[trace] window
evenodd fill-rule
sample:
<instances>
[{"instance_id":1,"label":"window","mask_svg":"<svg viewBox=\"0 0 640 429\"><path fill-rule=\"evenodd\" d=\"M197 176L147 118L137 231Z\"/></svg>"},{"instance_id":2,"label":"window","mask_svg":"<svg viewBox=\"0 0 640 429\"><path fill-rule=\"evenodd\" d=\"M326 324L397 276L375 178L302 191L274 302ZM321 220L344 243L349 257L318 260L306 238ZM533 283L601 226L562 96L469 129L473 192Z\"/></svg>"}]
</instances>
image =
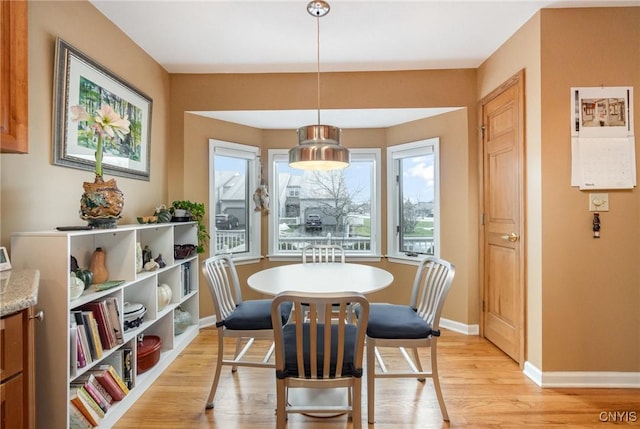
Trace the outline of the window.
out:
<instances>
[{"instance_id":1,"label":"window","mask_svg":"<svg viewBox=\"0 0 640 429\"><path fill-rule=\"evenodd\" d=\"M210 208L213 213L210 217L211 247L215 254L220 253L232 253L237 255L237 260L260 258L260 217L259 212L254 212L252 204L252 195L258 185L259 148L240 144L215 140L210 140L210 200Z\"/></svg>"},{"instance_id":2,"label":"window","mask_svg":"<svg viewBox=\"0 0 640 429\"><path fill-rule=\"evenodd\" d=\"M269 150L270 180L269 186L271 206L269 243L270 257L299 258L301 250L306 245L315 243L338 244L344 248L349 258L380 258L379 238L380 234L380 201L377 197L380 193L380 149L351 149L351 165L344 170L322 171L308 171L289 168L288 162L288 152L284 150Z\"/></svg>"},{"instance_id":3,"label":"window","mask_svg":"<svg viewBox=\"0 0 640 429\"><path fill-rule=\"evenodd\" d=\"M411 259L421 255L439 255L439 175L438 138L431 139L394 146L387 147L388 179L387 195L388 199L388 253L390 258Z\"/></svg>"}]
</instances>

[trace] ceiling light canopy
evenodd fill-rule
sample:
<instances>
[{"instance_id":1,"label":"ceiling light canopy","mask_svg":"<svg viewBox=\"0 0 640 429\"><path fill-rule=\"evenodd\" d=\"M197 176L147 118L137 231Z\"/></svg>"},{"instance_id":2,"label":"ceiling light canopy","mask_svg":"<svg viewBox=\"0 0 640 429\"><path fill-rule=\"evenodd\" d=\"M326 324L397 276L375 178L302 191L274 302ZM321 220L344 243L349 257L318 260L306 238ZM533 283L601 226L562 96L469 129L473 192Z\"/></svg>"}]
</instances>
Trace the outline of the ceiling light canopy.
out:
<instances>
[{"instance_id":1,"label":"ceiling light canopy","mask_svg":"<svg viewBox=\"0 0 640 429\"><path fill-rule=\"evenodd\" d=\"M340 145L340 129L330 125L321 125L320 116L320 35L319 18L328 14L330 7L326 1L322 0L308 2L307 9L308 13L317 19L317 91L318 95L317 108L318 124L305 126L298 129L298 145L289 150L289 164L292 168L312 170L329 170L345 168L350 164L350 154L348 149Z\"/></svg>"}]
</instances>

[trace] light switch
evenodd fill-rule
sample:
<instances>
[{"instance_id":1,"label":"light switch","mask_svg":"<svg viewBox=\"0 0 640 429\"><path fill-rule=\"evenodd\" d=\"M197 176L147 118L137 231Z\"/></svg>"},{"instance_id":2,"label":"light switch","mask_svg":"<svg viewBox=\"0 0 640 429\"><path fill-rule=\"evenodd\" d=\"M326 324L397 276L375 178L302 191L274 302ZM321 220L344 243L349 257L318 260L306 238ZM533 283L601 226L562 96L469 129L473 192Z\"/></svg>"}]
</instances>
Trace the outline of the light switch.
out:
<instances>
[{"instance_id":1,"label":"light switch","mask_svg":"<svg viewBox=\"0 0 640 429\"><path fill-rule=\"evenodd\" d=\"M609 197L608 193L589 193L589 211L594 212L602 212L609 211Z\"/></svg>"}]
</instances>

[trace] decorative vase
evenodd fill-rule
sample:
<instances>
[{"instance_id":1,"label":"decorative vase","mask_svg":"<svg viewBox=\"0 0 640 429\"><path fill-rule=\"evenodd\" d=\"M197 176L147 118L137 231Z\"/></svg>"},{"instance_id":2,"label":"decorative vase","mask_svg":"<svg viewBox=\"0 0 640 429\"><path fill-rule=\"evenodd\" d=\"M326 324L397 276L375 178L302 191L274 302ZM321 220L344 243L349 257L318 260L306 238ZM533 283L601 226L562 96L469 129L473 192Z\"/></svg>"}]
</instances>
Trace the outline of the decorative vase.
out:
<instances>
[{"instance_id":1,"label":"decorative vase","mask_svg":"<svg viewBox=\"0 0 640 429\"><path fill-rule=\"evenodd\" d=\"M180 307L177 307L174 312L174 334L179 335L183 333L192 323L192 318L191 314Z\"/></svg>"},{"instance_id":2,"label":"decorative vase","mask_svg":"<svg viewBox=\"0 0 640 429\"><path fill-rule=\"evenodd\" d=\"M74 300L80 297L85 289L85 285L83 281L76 277L74 273L71 273L69 278L70 296L70 300Z\"/></svg>"},{"instance_id":3,"label":"decorative vase","mask_svg":"<svg viewBox=\"0 0 640 429\"><path fill-rule=\"evenodd\" d=\"M109 276L108 271L106 267L106 252L99 246L93 253L91 257L90 264L90 269L93 273L93 284L97 284L102 283L108 280Z\"/></svg>"},{"instance_id":4,"label":"decorative vase","mask_svg":"<svg viewBox=\"0 0 640 429\"><path fill-rule=\"evenodd\" d=\"M157 292L158 308L159 311L164 309L171 301L172 297L172 291L169 285L165 284L159 284L157 288Z\"/></svg>"},{"instance_id":5,"label":"decorative vase","mask_svg":"<svg viewBox=\"0 0 640 429\"><path fill-rule=\"evenodd\" d=\"M94 182L83 182L84 193L81 199L81 218L87 221L90 227L101 229L109 229L117 227L116 223L119 218L124 206L124 195L117 187L115 179L111 179L105 182L102 176L96 174Z\"/></svg>"},{"instance_id":6,"label":"decorative vase","mask_svg":"<svg viewBox=\"0 0 640 429\"><path fill-rule=\"evenodd\" d=\"M142 248L140 242L136 242L136 273L138 273L142 272L143 268L143 257Z\"/></svg>"}]
</instances>

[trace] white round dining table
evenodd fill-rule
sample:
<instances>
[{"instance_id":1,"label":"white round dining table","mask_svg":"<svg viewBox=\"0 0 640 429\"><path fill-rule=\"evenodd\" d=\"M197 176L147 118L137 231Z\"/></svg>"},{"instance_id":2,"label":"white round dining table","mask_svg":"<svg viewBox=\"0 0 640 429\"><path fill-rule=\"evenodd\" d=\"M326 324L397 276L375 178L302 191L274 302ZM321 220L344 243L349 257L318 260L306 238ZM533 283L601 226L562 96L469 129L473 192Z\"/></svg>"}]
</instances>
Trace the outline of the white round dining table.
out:
<instances>
[{"instance_id":1,"label":"white round dining table","mask_svg":"<svg viewBox=\"0 0 640 429\"><path fill-rule=\"evenodd\" d=\"M351 263L299 263L274 267L254 273L247 280L249 287L265 294L274 296L284 291L299 292L320 292L324 293L355 292L366 294L380 290L391 284L394 278L392 274L385 270L367 265Z\"/></svg>"}]
</instances>

